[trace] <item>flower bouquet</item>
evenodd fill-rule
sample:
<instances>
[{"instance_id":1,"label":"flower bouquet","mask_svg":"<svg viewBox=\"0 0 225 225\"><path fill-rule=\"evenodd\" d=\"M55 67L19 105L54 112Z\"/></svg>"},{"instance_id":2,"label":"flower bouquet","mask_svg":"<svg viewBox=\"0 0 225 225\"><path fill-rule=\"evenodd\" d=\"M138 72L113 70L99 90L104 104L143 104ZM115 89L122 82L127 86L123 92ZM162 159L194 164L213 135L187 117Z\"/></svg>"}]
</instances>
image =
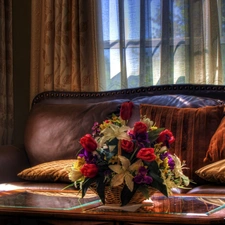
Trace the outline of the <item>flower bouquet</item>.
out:
<instances>
[{"instance_id":1,"label":"flower bouquet","mask_svg":"<svg viewBox=\"0 0 225 225\"><path fill-rule=\"evenodd\" d=\"M88 188L90 188L96 192L100 198L103 204L110 203L119 204L123 206L129 203L141 203L144 199L149 199L154 192L158 190L166 196L172 195L172 188L183 187L189 185L189 178L183 174L184 165L177 156L169 152L170 144L174 142L175 138L170 130L163 128L157 128L153 122L145 116L141 117L139 122L138 120L131 129L127 124L128 120L131 118L133 105L133 102L124 102L121 106L119 115L112 114L112 118L106 120L101 124L96 122L93 126L93 130L92 134L87 134L80 139L80 143L82 147L69 171L69 177L73 184L82 191L82 197L84 197Z\"/></svg>"}]
</instances>

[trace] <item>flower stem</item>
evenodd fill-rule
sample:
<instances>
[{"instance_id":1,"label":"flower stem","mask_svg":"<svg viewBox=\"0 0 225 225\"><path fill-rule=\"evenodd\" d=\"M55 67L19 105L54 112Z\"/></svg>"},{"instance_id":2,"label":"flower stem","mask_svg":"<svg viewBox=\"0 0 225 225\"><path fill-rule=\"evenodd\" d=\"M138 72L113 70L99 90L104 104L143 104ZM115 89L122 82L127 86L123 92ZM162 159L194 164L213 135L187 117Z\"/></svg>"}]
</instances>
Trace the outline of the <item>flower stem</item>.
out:
<instances>
[{"instance_id":1,"label":"flower stem","mask_svg":"<svg viewBox=\"0 0 225 225\"><path fill-rule=\"evenodd\" d=\"M138 147L135 147L135 149L133 153L130 158L130 161L132 161L132 159L135 155L138 149Z\"/></svg>"},{"instance_id":2,"label":"flower stem","mask_svg":"<svg viewBox=\"0 0 225 225\"><path fill-rule=\"evenodd\" d=\"M118 156L121 156L121 140L118 140ZM120 164L120 161L118 157L118 164Z\"/></svg>"}]
</instances>

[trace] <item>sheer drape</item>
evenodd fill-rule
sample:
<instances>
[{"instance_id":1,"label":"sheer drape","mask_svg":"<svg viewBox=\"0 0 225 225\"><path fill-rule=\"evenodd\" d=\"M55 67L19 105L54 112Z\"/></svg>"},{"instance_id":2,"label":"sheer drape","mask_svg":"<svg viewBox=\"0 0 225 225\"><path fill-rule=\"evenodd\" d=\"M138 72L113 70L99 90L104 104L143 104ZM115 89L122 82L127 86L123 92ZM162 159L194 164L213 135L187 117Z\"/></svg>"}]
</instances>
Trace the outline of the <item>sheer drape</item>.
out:
<instances>
[{"instance_id":1,"label":"sheer drape","mask_svg":"<svg viewBox=\"0 0 225 225\"><path fill-rule=\"evenodd\" d=\"M102 0L102 11L104 51L105 59L105 72L101 75L107 78L105 83L101 82L100 87L103 89L118 89L132 87L145 86L159 84L188 83L215 84L222 84L223 82L220 34L220 27L218 13L221 7L221 2L216 0L194 0L196 1L183 0Z\"/></svg>"},{"instance_id":2,"label":"sheer drape","mask_svg":"<svg viewBox=\"0 0 225 225\"><path fill-rule=\"evenodd\" d=\"M7 144L12 144L13 140L14 113L13 94L13 68L12 45L12 0L0 0L0 145Z\"/></svg>"},{"instance_id":3,"label":"sheer drape","mask_svg":"<svg viewBox=\"0 0 225 225\"><path fill-rule=\"evenodd\" d=\"M98 91L98 69L99 55L97 52L98 46L96 22L98 18L98 11L97 6L98 0L90 0L86 1L80 0L32 0L32 26L31 49L31 81L30 85L31 99L38 93L43 91L50 90L79 91Z\"/></svg>"}]
</instances>

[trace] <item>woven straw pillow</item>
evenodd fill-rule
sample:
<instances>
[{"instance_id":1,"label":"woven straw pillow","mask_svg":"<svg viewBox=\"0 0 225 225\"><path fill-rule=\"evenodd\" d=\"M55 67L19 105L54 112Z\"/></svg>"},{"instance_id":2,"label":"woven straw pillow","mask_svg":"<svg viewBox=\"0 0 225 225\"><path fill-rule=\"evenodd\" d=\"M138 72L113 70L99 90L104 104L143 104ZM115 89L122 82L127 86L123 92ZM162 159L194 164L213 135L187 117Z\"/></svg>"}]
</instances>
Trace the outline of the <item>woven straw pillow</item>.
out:
<instances>
[{"instance_id":1,"label":"woven straw pillow","mask_svg":"<svg viewBox=\"0 0 225 225\"><path fill-rule=\"evenodd\" d=\"M205 166L197 170L196 173L198 176L207 181L216 183L220 184L224 184L225 182L225 159L223 159Z\"/></svg>"},{"instance_id":2,"label":"woven straw pillow","mask_svg":"<svg viewBox=\"0 0 225 225\"><path fill-rule=\"evenodd\" d=\"M61 182L72 182L69 180L68 173L68 168L70 168L74 162L74 159L67 159L65 160L58 160L44 163L25 169L19 173L18 172L18 177L23 178L21 179L32 181L36 181Z\"/></svg>"}]
</instances>

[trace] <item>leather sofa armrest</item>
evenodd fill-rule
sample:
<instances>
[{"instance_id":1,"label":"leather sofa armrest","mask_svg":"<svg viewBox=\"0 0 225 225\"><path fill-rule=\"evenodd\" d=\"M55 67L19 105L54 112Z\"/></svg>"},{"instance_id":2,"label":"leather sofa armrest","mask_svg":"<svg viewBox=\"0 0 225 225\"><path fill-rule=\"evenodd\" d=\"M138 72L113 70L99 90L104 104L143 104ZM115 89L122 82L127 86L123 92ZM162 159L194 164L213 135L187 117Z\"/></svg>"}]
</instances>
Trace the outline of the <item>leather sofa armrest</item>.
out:
<instances>
[{"instance_id":1,"label":"leather sofa armrest","mask_svg":"<svg viewBox=\"0 0 225 225\"><path fill-rule=\"evenodd\" d=\"M11 145L2 145L4 146L0 146L0 183L11 182L17 181L21 181L21 180L17 175L18 173L24 169L29 167L30 166L28 158L26 153L24 147L19 147Z\"/></svg>"}]
</instances>

